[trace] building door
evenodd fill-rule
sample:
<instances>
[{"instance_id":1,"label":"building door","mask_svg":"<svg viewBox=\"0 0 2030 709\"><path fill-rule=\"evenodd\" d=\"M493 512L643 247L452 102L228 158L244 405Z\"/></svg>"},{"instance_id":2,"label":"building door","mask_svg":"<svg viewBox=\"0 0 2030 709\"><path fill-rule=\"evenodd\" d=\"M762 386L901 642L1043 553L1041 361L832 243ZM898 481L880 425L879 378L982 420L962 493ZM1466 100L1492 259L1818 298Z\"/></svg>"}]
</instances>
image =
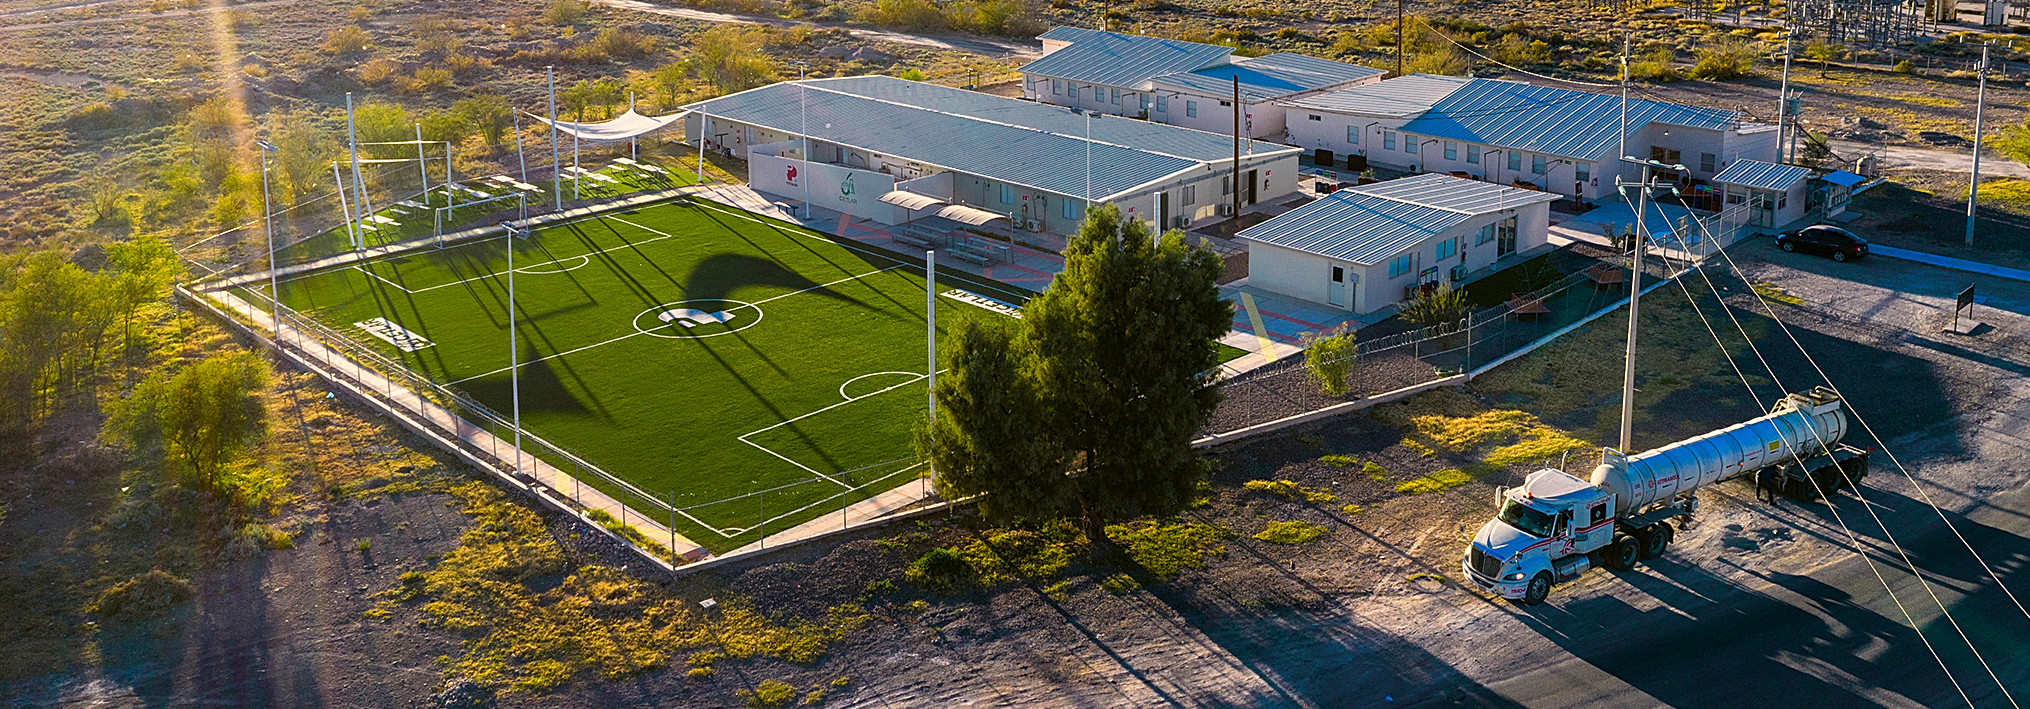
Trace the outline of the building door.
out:
<instances>
[{"instance_id":1,"label":"building door","mask_svg":"<svg viewBox=\"0 0 2030 709\"><path fill-rule=\"evenodd\" d=\"M1156 233L1160 235L1164 232L1170 220L1171 209L1169 192L1158 192L1157 211L1155 215L1156 227Z\"/></svg>"},{"instance_id":2,"label":"building door","mask_svg":"<svg viewBox=\"0 0 2030 709\"><path fill-rule=\"evenodd\" d=\"M1328 301L1331 306L1344 307L1348 305L1348 281L1344 266L1334 265L1330 267L1331 277L1328 289Z\"/></svg>"},{"instance_id":3,"label":"building door","mask_svg":"<svg viewBox=\"0 0 2030 709\"><path fill-rule=\"evenodd\" d=\"M1497 259L1514 254L1517 249L1517 220L1513 217L1497 223Z\"/></svg>"},{"instance_id":4,"label":"building door","mask_svg":"<svg viewBox=\"0 0 2030 709\"><path fill-rule=\"evenodd\" d=\"M1755 219L1757 226L1766 227L1775 227L1775 201L1773 193L1759 190L1752 193Z\"/></svg>"},{"instance_id":5,"label":"building door","mask_svg":"<svg viewBox=\"0 0 2030 709\"><path fill-rule=\"evenodd\" d=\"M1245 200L1247 204L1254 204L1257 198L1258 170L1249 170L1247 180L1247 190Z\"/></svg>"}]
</instances>

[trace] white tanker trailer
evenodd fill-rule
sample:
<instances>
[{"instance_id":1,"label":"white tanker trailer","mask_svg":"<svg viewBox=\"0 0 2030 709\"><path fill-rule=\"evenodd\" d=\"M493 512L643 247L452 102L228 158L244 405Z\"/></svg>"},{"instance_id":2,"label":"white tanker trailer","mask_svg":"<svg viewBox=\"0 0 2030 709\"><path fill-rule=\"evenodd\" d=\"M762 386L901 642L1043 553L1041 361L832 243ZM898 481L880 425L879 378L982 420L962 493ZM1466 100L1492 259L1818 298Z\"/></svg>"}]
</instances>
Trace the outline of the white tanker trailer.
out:
<instances>
[{"instance_id":1,"label":"white tanker trailer","mask_svg":"<svg viewBox=\"0 0 2030 709\"><path fill-rule=\"evenodd\" d=\"M1697 510L1696 490L1723 481L1753 475L1756 486L1805 499L1836 490L1840 485L1857 483L1866 472L1869 452L1839 443L1849 427L1842 400L1830 390L1820 387L1808 393L1787 395L1766 416L1630 457L1607 447L1589 482L1553 468L1531 473L1523 486L1497 491L1498 516L1481 527L1461 564L1467 578L1486 591L1530 605L1544 600L1554 583L1569 581L1595 565L1627 570L1638 560L1660 557L1675 537L1670 521L1687 519Z\"/></svg>"}]
</instances>

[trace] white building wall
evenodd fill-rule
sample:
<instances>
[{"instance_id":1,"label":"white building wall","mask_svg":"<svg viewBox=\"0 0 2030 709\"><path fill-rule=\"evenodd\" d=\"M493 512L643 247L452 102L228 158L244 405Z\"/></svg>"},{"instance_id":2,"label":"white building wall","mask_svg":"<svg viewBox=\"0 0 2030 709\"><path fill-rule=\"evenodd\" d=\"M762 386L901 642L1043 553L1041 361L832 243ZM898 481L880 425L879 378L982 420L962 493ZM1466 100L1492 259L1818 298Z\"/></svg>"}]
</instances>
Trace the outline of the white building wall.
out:
<instances>
[{"instance_id":1,"label":"white building wall","mask_svg":"<svg viewBox=\"0 0 2030 709\"><path fill-rule=\"evenodd\" d=\"M1333 151L1336 162L1343 164L1344 156L1354 154L1367 155L1371 161L1390 166L1403 166L1402 154L1381 154L1381 130L1397 130L1408 121L1404 119L1392 119L1287 107L1284 120L1289 144L1311 150L1324 149ZM1349 142L1349 127L1360 142ZM1320 120L1310 120L1310 116L1318 116Z\"/></svg>"},{"instance_id":2,"label":"white building wall","mask_svg":"<svg viewBox=\"0 0 2030 709\"><path fill-rule=\"evenodd\" d=\"M1350 278L1359 272L1360 266L1314 254L1272 245L1250 242L1248 246L1249 286L1319 304L1328 304L1331 265L1344 265ZM1357 284L1349 284L1349 297L1357 291Z\"/></svg>"},{"instance_id":3,"label":"white building wall","mask_svg":"<svg viewBox=\"0 0 2030 709\"><path fill-rule=\"evenodd\" d=\"M1521 263L1519 256L1548 243L1549 204L1539 202L1508 211L1479 215L1445 233L1432 236L1368 265L1354 264L1281 247L1249 242L1249 285L1324 305L1328 303L1331 264L1346 265L1354 297L1350 306L1358 313L1369 313L1403 301L1404 288L1424 283L1423 270L1435 269L1438 282L1451 284L1450 271L1454 265L1465 265L1470 277ZM1505 258L1497 260L1498 238L1479 243L1478 236L1483 227L1512 217L1517 220L1516 252ZM1393 277L1389 275L1391 261L1407 253L1413 259L1409 271ZM1456 254L1439 260L1438 244L1451 239L1459 244Z\"/></svg>"}]
</instances>

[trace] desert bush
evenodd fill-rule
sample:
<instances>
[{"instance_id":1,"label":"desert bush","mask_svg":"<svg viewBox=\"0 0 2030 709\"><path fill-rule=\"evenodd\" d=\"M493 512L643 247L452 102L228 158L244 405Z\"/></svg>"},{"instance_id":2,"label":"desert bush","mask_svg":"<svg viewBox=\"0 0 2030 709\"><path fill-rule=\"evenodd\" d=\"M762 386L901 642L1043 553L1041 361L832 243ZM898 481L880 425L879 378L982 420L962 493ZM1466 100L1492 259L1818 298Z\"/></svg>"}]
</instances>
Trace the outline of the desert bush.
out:
<instances>
[{"instance_id":1,"label":"desert bush","mask_svg":"<svg viewBox=\"0 0 2030 709\"><path fill-rule=\"evenodd\" d=\"M505 132L513 126L512 108L503 97L492 94L482 94L458 101L450 110L459 117L490 146L497 146L503 143Z\"/></svg>"},{"instance_id":2,"label":"desert bush","mask_svg":"<svg viewBox=\"0 0 2030 709\"><path fill-rule=\"evenodd\" d=\"M939 547L933 549L911 563L905 571L905 580L936 593L948 595L958 593L972 586L975 581L975 572L959 552L948 548Z\"/></svg>"},{"instance_id":3,"label":"desert bush","mask_svg":"<svg viewBox=\"0 0 2030 709\"><path fill-rule=\"evenodd\" d=\"M1753 75L1756 52L1749 43L1721 34L1702 44L1698 51L1698 61L1688 74L1691 78L1708 81L1730 80Z\"/></svg>"},{"instance_id":4,"label":"desert bush","mask_svg":"<svg viewBox=\"0 0 2030 709\"><path fill-rule=\"evenodd\" d=\"M399 69L399 64L388 58L378 58L361 65L358 74L360 80L368 85L381 84L390 80Z\"/></svg>"},{"instance_id":5,"label":"desert bush","mask_svg":"<svg viewBox=\"0 0 2030 709\"><path fill-rule=\"evenodd\" d=\"M434 31L422 35L417 44L417 50L421 52L442 52L447 53L457 51L462 45L462 40L448 32Z\"/></svg>"},{"instance_id":6,"label":"desert bush","mask_svg":"<svg viewBox=\"0 0 2030 709\"><path fill-rule=\"evenodd\" d=\"M418 93L434 91L450 87L453 82L453 73L447 69L431 67L418 68L412 76L401 82L400 89L406 92Z\"/></svg>"},{"instance_id":7,"label":"desert bush","mask_svg":"<svg viewBox=\"0 0 2030 709\"><path fill-rule=\"evenodd\" d=\"M104 619L126 622L140 621L158 616L194 597L194 590L188 582L157 568L145 573L135 576L108 589L99 596L93 607L95 614Z\"/></svg>"},{"instance_id":8,"label":"desert bush","mask_svg":"<svg viewBox=\"0 0 2030 709\"><path fill-rule=\"evenodd\" d=\"M1462 76L1470 70L1470 63L1467 55L1456 47L1448 43L1417 52L1406 59L1404 72L1409 73L1422 73L1453 76Z\"/></svg>"},{"instance_id":9,"label":"desert bush","mask_svg":"<svg viewBox=\"0 0 2030 709\"><path fill-rule=\"evenodd\" d=\"M746 709L772 709L788 703L795 698L796 690L791 685L777 680L769 679L763 681L753 690L739 690L735 693L742 698Z\"/></svg>"},{"instance_id":10,"label":"desert bush","mask_svg":"<svg viewBox=\"0 0 2030 709\"><path fill-rule=\"evenodd\" d=\"M657 42L655 38L632 30L608 28L600 31L592 41L575 49L586 53L585 63L592 63L612 58L629 59L648 55L656 50Z\"/></svg>"},{"instance_id":11,"label":"desert bush","mask_svg":"<svg viewBox=\"0 0 2030 709\"><path fill-rule=\"evenodd\" d=\"M365 51L372 46L371 39L364 30L356 26L348 26L328 31L320 48L327 53L338 55L352 54Z\"/></svg>"},{"instance_id":12,"label":"desert bush","mask_svg":"<svg viewBox=\"0 0 2030 709\"><path fill-rule=\"evenodd\" d=\"M1660 47L1645 55L1639 60L1631 62L1628 69L1630 78L1637 80L1664 83L1680 80L1684 76L1673 64L1676 55L1669 47Z\"/></svg>"},{"instance_id":13,"label":"desert bush","mask_svg":"<svg viewBox=\"0 0 2030 709\"><path fill-rule=\"evenodd\" d=\"M1343 396L1348 392L1347 379L1355 364L1356 337L1343 326L1322 335L1307 335L1304 341L1305 366L1314 379L1329 396Z\"/></svg>"},{"instance_id":14,"label":"desert bush","mask_svg":"<svg viewBox=\"0 0 2030 709\"><path fill-rule=\"evenodd\" d=\"M1398 311L1404 319L1425 327L1430 327L1453 322L1463 318L1471 307L1464 290L1442 287L1433 290L1421 291Z\"/></svg>"},{"instance_id":15,"label":"desert bush","mask_svg":"<svg viewBox=\"0 0 2030 709\"><path fill-rule=\"evenodd\" d=\"M589 8L587 4L581 0L553 0L545 11L545 19L554 24L573 24L582 18L588 12Z\"/></svg>"},{"instance_id":16,"label":"desert bush","mask_svg":"<svg viewBox=\"0 0 2030 709\"><path fill-rule=\"evenodd\" d=\"M764 52L761 32L738 25L717 25L696 37L685 61L691 72L709 83L721 94L734 93L768 83L774 76L774 65Z\"/></svg>"},{"instance_id":17,"label":"desert bush","mask_svg":"<svg viewBox=\"0 0 2030 709\"><path fill-rule=\"evenodd\" d=\"M919 32L931 32L945 29L945 16L936 4L928 0L876 0L872 12L876 24L897 27Z\"/></svg>"},{"instance_id":18,"label":"desert bush","mask_svg":"<svg viewBox=\"0 0 2030 709\"><path fill-rule=\"evenodd\" d=\"M1891 71L1900 74L1911 74L1915 73L1915 68L1910 60L1906 59L1900 61L1893 66Z\"/></svg>"}]
</instances>

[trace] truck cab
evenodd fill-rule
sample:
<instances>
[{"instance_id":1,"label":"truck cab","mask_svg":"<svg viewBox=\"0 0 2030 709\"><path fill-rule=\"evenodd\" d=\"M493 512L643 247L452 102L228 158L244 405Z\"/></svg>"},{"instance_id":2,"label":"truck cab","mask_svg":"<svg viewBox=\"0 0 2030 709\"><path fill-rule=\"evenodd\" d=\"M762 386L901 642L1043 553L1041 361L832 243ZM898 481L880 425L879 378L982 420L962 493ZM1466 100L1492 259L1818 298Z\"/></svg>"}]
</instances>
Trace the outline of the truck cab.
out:
<instances>
[{"instance_id":1,"label":"truck cab","mask_svg":"<svg viewBox=\"0 0 2030 709\"><path fill-rule=\"evenodd\" d=\"M1526 603L1542 602L1553 583L1576 578L1583 570L1608 563L1617 541L1613 493L1559 470L1545 469L1531 474L1522 487L1499 489L1496 501L1499 513L1479 530L1461 566L1466 576L1484 591ZM1631 557L1636 549L1631 542L1626 550Z\"/></svg>"}]
</instances>

